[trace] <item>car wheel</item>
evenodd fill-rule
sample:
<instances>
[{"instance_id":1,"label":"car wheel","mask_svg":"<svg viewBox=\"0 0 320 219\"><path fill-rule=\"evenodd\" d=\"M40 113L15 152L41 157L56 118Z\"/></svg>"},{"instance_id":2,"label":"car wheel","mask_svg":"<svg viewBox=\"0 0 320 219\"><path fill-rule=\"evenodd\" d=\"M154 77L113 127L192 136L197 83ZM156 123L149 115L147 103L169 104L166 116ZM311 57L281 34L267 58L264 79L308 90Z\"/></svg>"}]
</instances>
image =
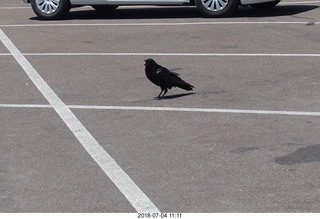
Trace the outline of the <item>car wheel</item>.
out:
<instances>
[{"instance_id":1,"label":"car wheel","mask_svg":"<svg viewBox=\"0 0 320 219\"><path fill-rule=\"evenodd\" d=\"M58 19L62 18L70 11L71 5L69 0L31 0L31 5L33 10L37 16L41 19L47 19L45 20L52 19Z\"/></svg>"},{"instance_id":2,"label":"car wheel","mask_svg":"<svg viewBox=\"0 0 320 219\"><path fill-rule=\"evenodd\" d=\"M280 1L273 1L271 2L262 3L248 5L251 7L255 9L269 9L277 5Z\"/></svg>"},{"instance_id":3,"label":"car wheel","mask_svg":"<svg viewBox=\"0 0 320 219\"><path fill-rule=\"evenodd\" d=\"M119 6L115 5L94 5L92 6L95 10L104 12L105 11L111 11L117 8Z\"/></svg>"},{"instance_id":4,"label":"car wheel","mask_svg":"<svg viewBox=\"0 0 320 219\"><path fill-rule=\"evenodd\" d=\"M239 0L195 0L195 3L198 9L203 16L208 17L223 17L230 16L238 7L240 3L239 4Z\"/></svg>"}]
</instances>

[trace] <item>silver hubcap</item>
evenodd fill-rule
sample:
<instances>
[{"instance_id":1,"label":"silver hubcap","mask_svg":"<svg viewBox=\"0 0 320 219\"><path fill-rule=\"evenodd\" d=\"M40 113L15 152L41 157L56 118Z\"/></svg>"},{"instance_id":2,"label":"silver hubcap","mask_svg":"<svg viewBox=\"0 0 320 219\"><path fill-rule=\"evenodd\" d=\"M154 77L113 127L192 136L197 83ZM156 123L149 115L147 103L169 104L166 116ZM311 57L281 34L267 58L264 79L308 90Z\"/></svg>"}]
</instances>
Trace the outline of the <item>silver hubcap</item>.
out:
<instances>
[{"instance_id":1,"label":"silver hubcap","mask_svg":"<svg viewBox=\"0 0 320 219\"><path fill-rule=\"evenodd\" d=\"M228 5L229 1L230 0L201 0L202 3L208 10L216 12L221 11Z\"/></svg>"},{"instance_id":2,"label":"silver hubcap","mask_svg":"<svg viewBox=\"0 0 320 219\"><path fill-rule=\"evenodd\" d=\"M36 4L38 9L43 13L48 14L52 14L56 11L60 4L60 0L36 0Z\"/></svg>"}]
</instances>

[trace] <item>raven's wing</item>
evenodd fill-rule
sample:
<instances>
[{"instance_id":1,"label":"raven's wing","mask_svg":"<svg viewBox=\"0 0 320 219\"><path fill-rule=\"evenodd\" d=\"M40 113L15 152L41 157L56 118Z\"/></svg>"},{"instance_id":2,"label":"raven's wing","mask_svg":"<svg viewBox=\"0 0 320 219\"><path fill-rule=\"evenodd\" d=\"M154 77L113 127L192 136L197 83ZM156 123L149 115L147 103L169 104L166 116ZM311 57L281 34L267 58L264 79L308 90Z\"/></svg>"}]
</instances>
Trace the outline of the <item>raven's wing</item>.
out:
<instances>
[{"instance_id":1,"label":"raven's wing","mask_svg":"<svg viewBox=\"0 0 320 219\"><path fill-rule=\"evenodd\" d=\"M170 69L170 73L172 73L174 75L179 76L180 74L175 72L171 70Z\"/></svg>"},{"instance_id":2,"label":"raven's wing","mask_svg":"<svg viewBox=\"0 0 320 219\"><path fill-rule=\"evenodd\" d=\"M156 73L159 77L163 78L167 77L170 73L170 71L166 68L159 65L157 68Z\"/></svg>"},{"instance_id":3,"label":"raven's wing","mask_svg":"<svg viewBox=\"0 0 320 219\"><path fill-rule=\"evenodd\" d=\"M154 65L156 66L152 66L152 68L146 70L146 75L149 80L158 86L163 87L167 87L167 79L169 74L169 70L159 65Z\"/></svg>"},{"instance_id":4,"label":"raven's wing","mask_svg":"<svg viewBox=\"0 0 320 219\"><path fill-rule=\"evenodd\" d=\"M155 73L155 74L157 78L157 85L163 87L170 89L173 87L178 87L187 90L192 90L192 89L194 86L184 81L180 78L178 73L171 71L166 68L162 66L158 65L156 70Z\"/></svg>"},{"instance_id":5,"label":"raven's wing","mask_svg":"<svg viewBox=\"0 0 320 219\"><path fill-rule=\"evenodd\" d=\"M174 86L173 85L170 81L170 77L175 76L173 77L177 77L178 74L170 71L167 68L160 66L159 65L156 71L156 75L158 76L159 83L160 82L162 87L165 87L170 89Z\"/></svg>"},{"instance_id":6,"label":"raven's wing","mask_svg":"<svg viewBox=\"0 0 320 219\"><path fill-rule=\"evenodd\" d=\"M194 89L194 86L188 83L183 80L178 76L179 74L172 72L171 71L167 79L167 82L170 87L177 87L181 88L185 90L192 90L193 87Z\"/></svg>"}]
</instances>

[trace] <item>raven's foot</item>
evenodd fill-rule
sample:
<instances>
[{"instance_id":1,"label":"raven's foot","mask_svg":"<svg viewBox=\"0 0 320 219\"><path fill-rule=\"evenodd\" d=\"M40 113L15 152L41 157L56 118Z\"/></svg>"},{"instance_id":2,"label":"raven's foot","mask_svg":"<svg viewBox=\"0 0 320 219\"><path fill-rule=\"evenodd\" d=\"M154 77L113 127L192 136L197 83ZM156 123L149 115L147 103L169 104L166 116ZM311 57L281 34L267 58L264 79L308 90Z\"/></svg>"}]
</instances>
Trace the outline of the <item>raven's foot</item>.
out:
<instances>
[{"instance_id":1,"label":"raven's foot","mask_svg":"<svg viewBox=\"0 0 320 219\"><path fill-rule=\"evenodd\" d=\"M159 96L158 96L153 98L156 100L161 100L163 98Z\"/></svg>"}]
</instances>

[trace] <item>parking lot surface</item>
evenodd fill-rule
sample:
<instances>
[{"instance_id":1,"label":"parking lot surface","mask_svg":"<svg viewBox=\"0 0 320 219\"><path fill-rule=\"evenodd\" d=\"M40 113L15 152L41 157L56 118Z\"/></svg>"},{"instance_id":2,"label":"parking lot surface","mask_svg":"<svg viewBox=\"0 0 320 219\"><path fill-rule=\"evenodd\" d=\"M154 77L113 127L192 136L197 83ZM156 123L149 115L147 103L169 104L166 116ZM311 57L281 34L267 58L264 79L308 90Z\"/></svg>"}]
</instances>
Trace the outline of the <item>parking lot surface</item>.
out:
<instances>
[{"instance_id":1,"label":"parking lot surface","mask_svg":"<svg viewBox=\"0 0 320 219\"><path fill-rule=\"evenodd\" d=\"M2 0L0 4L0 69L2 77L0 84L0 127L1 133L0 158L0 212L172 212L320 212L320 141L319 134L320 112L320 28L319 1L284 0L273 9L260 11L242 6L231 18L215 19L202 19L194 7L122 7L108 14L98 13L89 7L73 8L65 20L41 21L36 18L30 7L21 1ZM144 60L151 57L162 65L180 74L182 78L196 87L193 92L172 88L162 100L153 99L161 90L149 82L144 73Z\"/></svg>"}]
</instances>

